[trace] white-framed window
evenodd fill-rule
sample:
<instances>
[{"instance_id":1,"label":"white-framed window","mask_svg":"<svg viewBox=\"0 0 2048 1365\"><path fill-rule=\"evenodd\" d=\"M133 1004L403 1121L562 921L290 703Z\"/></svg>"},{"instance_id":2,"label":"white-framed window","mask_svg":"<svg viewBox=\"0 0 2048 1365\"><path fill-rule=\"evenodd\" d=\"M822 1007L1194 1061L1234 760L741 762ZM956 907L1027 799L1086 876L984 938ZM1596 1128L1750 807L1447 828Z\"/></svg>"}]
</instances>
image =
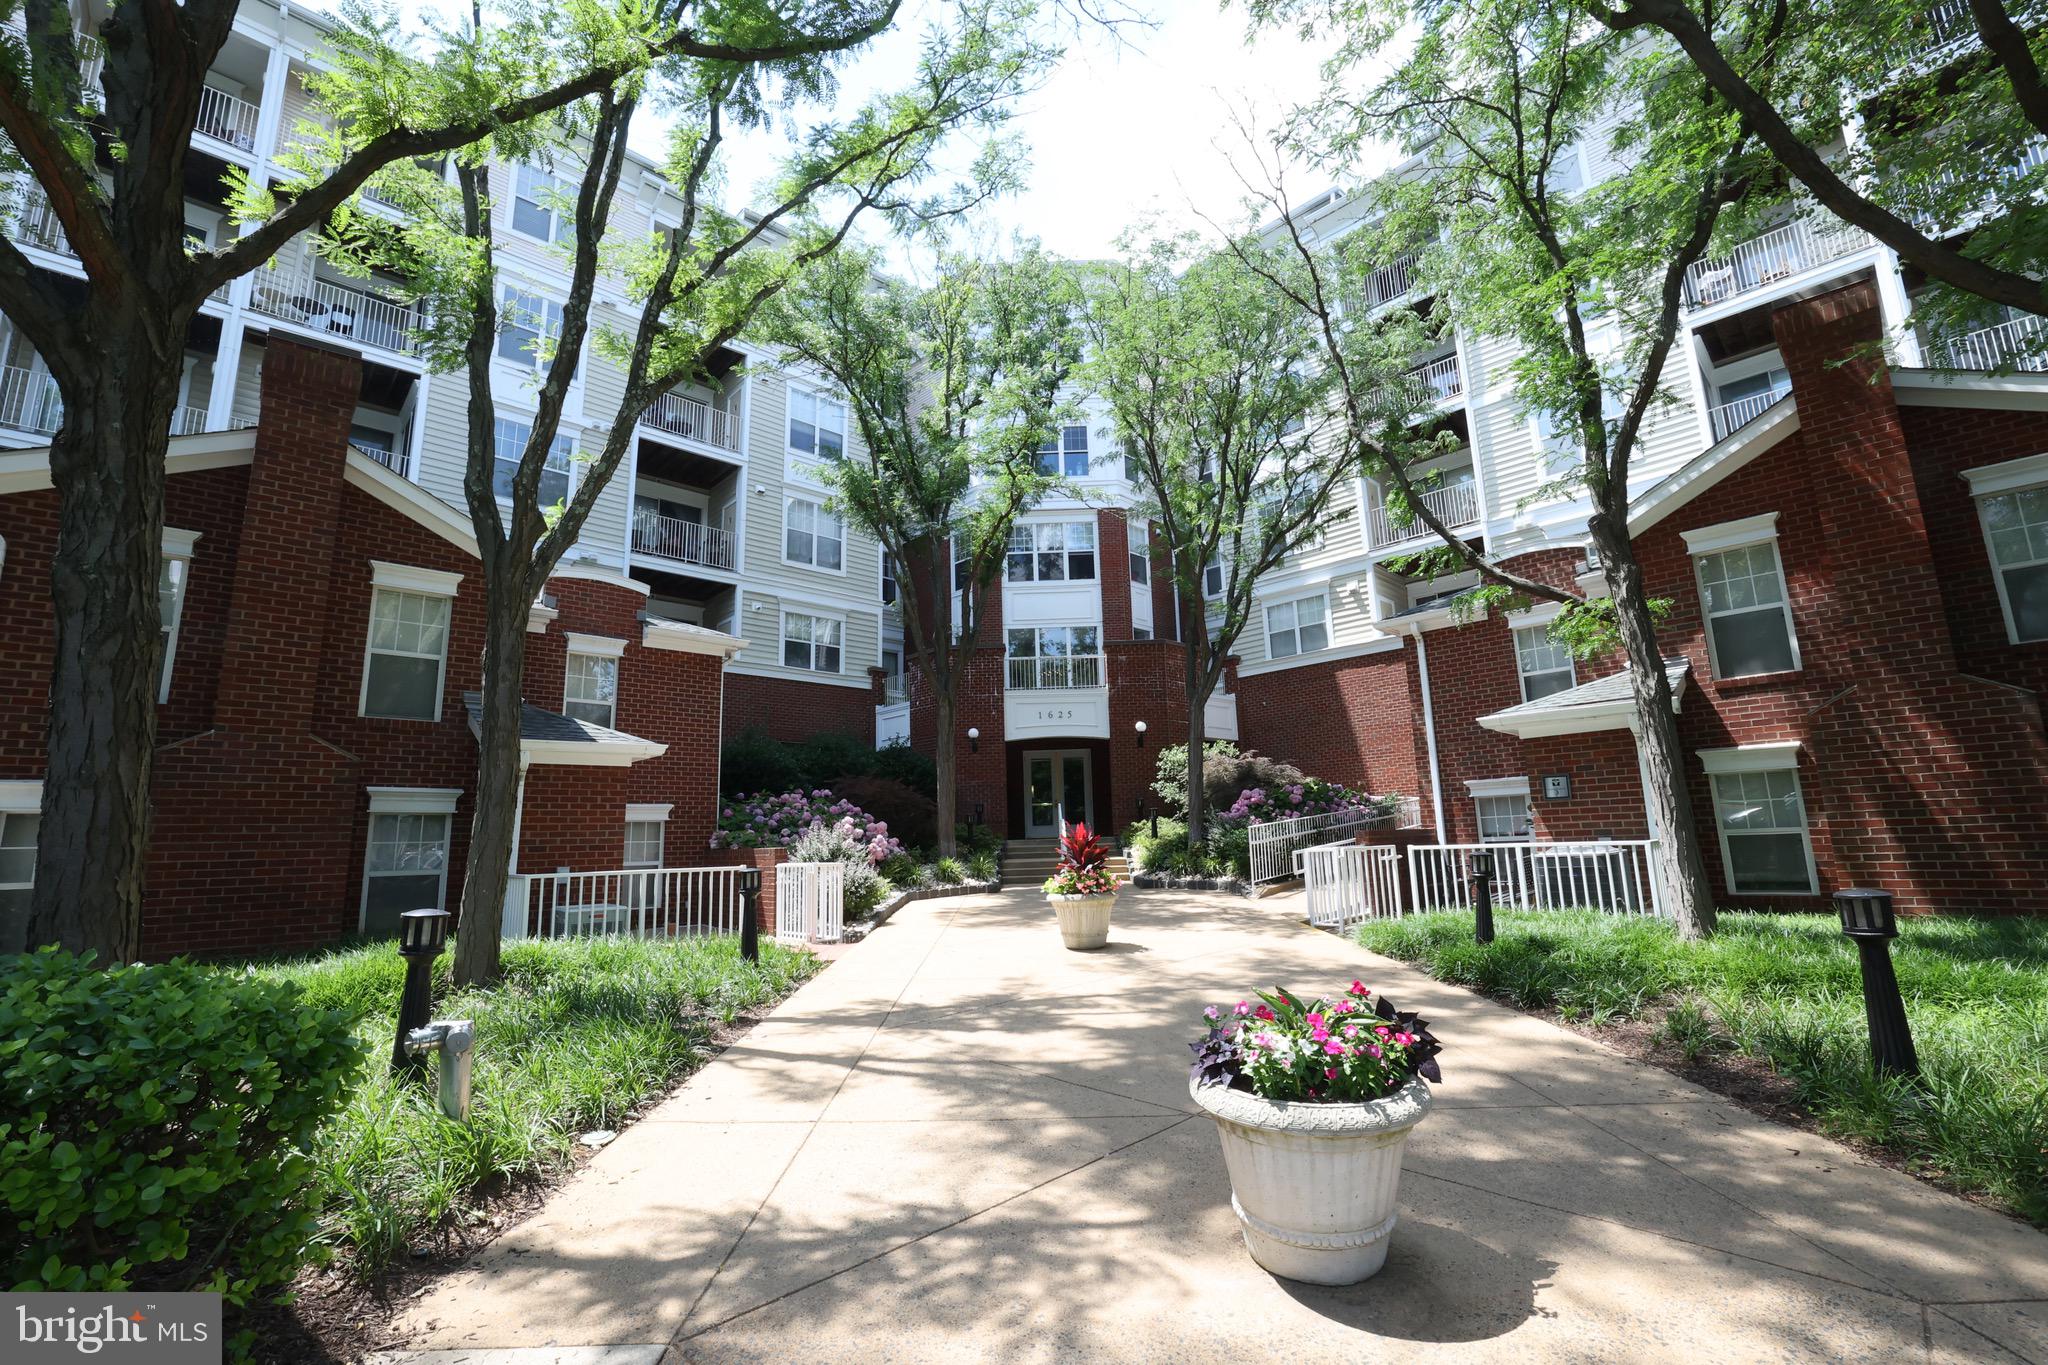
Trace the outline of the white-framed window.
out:
<instances>
[{"instance_id":1,"label":"white-framed window","mask_svg":"<svg viewBox=\"0 0 2048 1365\"><path fill-rule=\"evenodd\" d=\"M1006 570L1007 581L1014 583L1074 581L1093 581L1096 576L1096 555L1095 524L1091 521L1029 523L1011 528Z\"/></svg>"},{"instance_id":2,"label":"white-framed window","mask_svg":"<svg viewBox=\"0 0 2048 1365\"><path fill-rule=\"evenodd\" d=\"M1328 606L1325 594L1318 592L1300 598L1268 605L1266 609L1266 631L1269 658L1281 658L1323 650L1329 647Z\"/></svg>"},{"instance_id":3,"label":"white-framed window","mask_svg":"<svg viewBox=\"0 0 2048 1365\"><path fill-rule=\"evenodd\" d=\"M625 645L623 640L570 633L565 667L564 714L585 723L615 729L619 669Z\"/></svg>"},{"instance_id":4,"label":"white-framed window","mask_svg":"<svg viewBox=\"0 0 2048 1365\"><path fill-rule=\"evenodd\" d=\"M629 869L653 869L663 867L666 825L673 810L672 804L633 804L627 806L624 833L623 867Z\"/></svg>"},{"instance_id":5,"label":"white-framed window","mask_svg":"<svg viewBox=\"0 0 2048 1365\"><path fill-rule=\"evenodd\" d=\"M884 695L890 702L901 700L905 696L903 652L899 648L883 648L880 656L884 679Z\"/></svg>"},{"instance_id":6,"label":"white-framed window","mask_svg":"<svg viewBox=\"0 0 2048 1365\"><path fill-rule=\"evenodd\" d=\"M1223 596L1225 589L1225 571L1221 561L1209 561L1203 568L1203 591L1205 598L1214 600Z\"/></svg>"},{"instance_id":7,"label":"white-framed window","mask_svg":"<svg viewBox=\"0 0 2048 1365\"><path fill-rule=\"evenodd\" d=\"M1513 635L1523 702L1527 702L1567 690L1576 685L1575 666L1570 650L1551 637L1549 624L1545 623L1515 628Z\"/></svg>"},{"instance_id":8,"label":"white-framed window","mask_svg":"<svg viewBox=\"0 0 2048 1365\"><path fill-rule=\"evenodd\" d=\"M1980 517L2010 643L2048 640L2048 485L1990 494L1977 498Z\"/></svg>"},{"instance_id":9,"label":"white-framed window","mask_svg":"<svg viewBox=\"0 0 2048 1365\"><path fill-rule=\"evenodd\" d=\"M785 667L817 672L838 674L841 670L843 623L839 619L794 612L785 612L782 619L782 661Z\"/></svg>"},{"instance_id":10,"label":"white-framed window","mask_svg":"<svg viewBox=\"0 0 2048 1365\"><path fill-rule=\"evenodd\" d=\"M1141 585L1150 585L1150 548L1149 527L1143 523L1131 522L1128 528L1129 568L1131 582Z\"/></svg>"},{"instance_id":11,"label":"white-framed window","mask_svg":"<svg viewBox=\"0 0 2048 1365\"><path fill-rule=\"evenodd\" d=\"M1529 839L1533 829L1528 778L1522 777L1468 780L1466 786L1474 804L1480 837L1483 842L1509 842Z\"/></svg>"},{"instance_id":12,"label":"white-framed window","mask_svg":"<svg viewBox=\"0 0 2048 1365\"><path fill-rule=\"evenodd\" d=\"M193 550L200 533L165 528L158 588L162 650L157 701L161 704L168 701L184 601L186 596Z\"/></svg>"},{"instance_id":13,"label":"white-framed window","mask_svg":"<svg viewBox=\"0 0 2048 1365\"><path fill-rule=\"evenodd\" d=\"M373 589L359 714L367 717L434 721L440 719L453 594L461 575L374 562Z\"/></svg>"},{"instance_id":14,"label":"white-framed window","mask_svg":"<svg viewBox=\"0 0 2048 1365\"><path fill-rule=\"evenodd\" d=\"M1797 670L1801 664L1775 533L1776 512L1682 534L1695 564L1711 660L1716 678L1734 678Z\"/></svg>"},{"instance_id":15,"label":"white-framed window","mask_svg":"<svg viewBox=\"0 0 2048 1365\"><path fill-rule=\"evenodd\" d=\"M514 477L532 432L531 424L500 416L494 423L494 458L493 487L500 502L511 502ZM558 431L545 462L539 484L539 507L546 508L566 503L570 490L576 447L576 437Z\"/></svg>"},{"instance_id":16,"label":"white-framed window","mask_svg":"<svg viewBox=\"0 0 2048 1365\"><path fill-rule=\"evenodd\" d=\"M34 886L40 826L41 781L8 781L0 783L0 954L26 951L26 923Z\"/></svg>"},{"instance_id":17,"label":"white-framed window","mask_svg":"<svg viewBox=\"0 0 2048 1365\"><path fill-rule=\"evenodd\" d=\"M511 222L514 230L541 241L552 243L568 236L573 226L569 213L565 211L574 198L574 191L563 179L536 167L521 164L515 167Z\"/></svg>"},{"instance_id":18,"label":"white-framed window","mask_svg":"<svg viewBox=\"0 0 2048 1365\"><path fill-rule=\"evenodd\" d=\"M815 501L799 498L788 498L785 505L785 536L784 557L787 562L833 571L843 571L844 529L840 520Z\"/></svg>"},{"instance_id":19,"label":"white-framed window","mask_svg":"<svg viewBox=\"0 0 2048 1365\"><path fill-rule=\"evenodd\" d=\"M360 923L362 933L381 936L397 934L403 911L444 908L452 819L459 793L457 789L372 787Z\"/></svg>"},{"instance_id":20,"label":"white-framed window","mask_svg":"<svg viewBox=\"0 0 2048 1365\"><path fill-rule=\"evenodd\" d=\"M1006 631L1009 686L1017 688L1095 687L1102 685L1103 677L1099 626L1090 625L1011 628Z\"/></svg>"},{"instance_id":21,"label":"white-framed window","mask_svg":"<svg viewBox=\"0 0 2048 1365\"><path fill-rule=\"evenodd\" d=\"M1730 893L1814 895L1818 889L1808 821L1797 766L1798 744L1786 743L1703 751L1699 755L1710 779L1716 825Z\"/></svg>"},{"instance_id":22,"label":"white-framed window","mask_svg":"<svg viewBox=\"0 0 2048 1365\"><path fill-rule=\"evenodd\" d=\"M1047 476L1078 478L1087 477L1090 467L1088 428L1081 424L1068 424L1046 438L1039 448L1037 459L1039 471Z\"/></svg>"},{"instance_id":23,"label":"white-framed window","mask_svg":"<svg viewBox=\"0 0 2048 1365\"><path fill-rule=\"evenodd\" d=\"M964 537L956 537L953 543L955 547L955 555L953 567L953 591L963 592L968 586L971 567L971 559Z\"/></svg>"},{"instance_id":24,"label":"white-framed window","mask_svg":"<svg viewBox=\"0 0 2048 1365\"><path fill-rule=\"evenodd\" d=\"M788 447L791 452L807 458L838 460L845 454L846 408L842 401L830 395L792 386L788 392Z\"/></svg>"},{"instance_id":25,"label":"white-framed window","mask_svg":"<svg viewBox=\"0 0 2048 1365\"><path fill-rule=\"evenodd\" d=\"M1567 195L1575 193L1584 187L1587 179L1582 150L1579 144L1573 143L1559 150L1553 158L1548 177L1547 188L1553 192Z\"/></svg>"},{"instance_id":26,"label":"white-framed window","mask_svg":"<svg viewBox=\"0 0 2048 1365\"><path fill-rule=\"evenodd\" d=\"M509 284L502 288L497 347L497 356L523 366L538 368L548 363L561 340L564 323L563 304L548 296Z\"/></svg>"},{"instance_id":27,"label":"white-framed window","mask_svg":"<svg viewBox=\"0 0 2048 1365\"><path fill-rule=\"evenodd\" d=\"M880 589L880 599L884 606L894 604L898 599L899 591L897 562L894 555L884 548L881 552Z\"/></svg>"},{"instance_id":28,"label":"white-framed window","mask_svg":"<svg viewBox=\"0 0 2048 1365\"><path fill-rule=\"evenodd\" d=\"M1132 631L1132 639L1141 641L1153 639L1153 634L1150 627L1134 625Z\"/></svg>"}]
</instances>

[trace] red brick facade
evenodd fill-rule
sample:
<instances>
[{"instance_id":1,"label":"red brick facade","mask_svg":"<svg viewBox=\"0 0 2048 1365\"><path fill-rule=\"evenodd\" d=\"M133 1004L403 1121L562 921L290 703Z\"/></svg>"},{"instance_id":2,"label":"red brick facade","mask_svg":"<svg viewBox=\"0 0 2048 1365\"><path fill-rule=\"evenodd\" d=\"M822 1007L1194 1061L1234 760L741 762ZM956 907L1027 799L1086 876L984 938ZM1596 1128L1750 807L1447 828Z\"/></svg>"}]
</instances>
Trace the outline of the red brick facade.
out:
<instances>
[{"instance_id":1,"label":"red brick facade","mask_svg":"<svg viewBox=\"0 0 2048 1365\"><path fill-rule=\"evenodd\" d=\"M855 735L871 741L875 731L875 693L860 671L850 675L863 679L864 686L854 687L734 672L726 676L723 727L729 736L755 729L783 742L796 742L816 735L833 733ZM847 660L842 665L850 669L859 661Z\"/></svg>"}]
</instances>

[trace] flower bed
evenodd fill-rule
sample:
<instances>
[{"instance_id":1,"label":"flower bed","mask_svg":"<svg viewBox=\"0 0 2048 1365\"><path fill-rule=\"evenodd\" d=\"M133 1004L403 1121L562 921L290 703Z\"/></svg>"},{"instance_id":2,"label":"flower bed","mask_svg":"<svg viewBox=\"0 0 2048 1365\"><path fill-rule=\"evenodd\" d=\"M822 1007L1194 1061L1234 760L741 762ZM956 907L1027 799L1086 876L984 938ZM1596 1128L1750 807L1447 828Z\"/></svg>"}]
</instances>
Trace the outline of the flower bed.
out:
<instances>
[{"instance_id":1,"label":"flower bed","mask_svg":"<svg viewBox=\"0 0 2048 1365\"><path fill-rule=\"evenodd\" d=\"M849 801L835 797L831 791L821 788L806 792L797 791L735 798L722 803L718 826L710 839L712 848L745 848L789 846L808 833L828 830L865 850L870 863L876 864L905 850L889 832L888 826Z\"/></svg>"},{"instance_id":2,"label":"flower bed","mask_svg":"<svg viewBox=\"0 0 2048 1365\"><path fill-rule=\"evenodd\" d=\"M1368 1002L1373 992L1355 980L1334 1003L1318 999L1306 1003L1277 986L1273 993L1256 992L1258 1003L1240 999L1231 1007L1208 1005L1203 1012L1209 1032L1191 1045L1196 1057L1190 1076L1198 1084L1223 1085L1246 1090L1267 1100L1359 1103L1384 1098L1417 1073L1432 1081L1442 1079L1435 1058L1441 1046L1415 1014L1395 1010L1384 997Z\"/></svg>"}]
</instances>

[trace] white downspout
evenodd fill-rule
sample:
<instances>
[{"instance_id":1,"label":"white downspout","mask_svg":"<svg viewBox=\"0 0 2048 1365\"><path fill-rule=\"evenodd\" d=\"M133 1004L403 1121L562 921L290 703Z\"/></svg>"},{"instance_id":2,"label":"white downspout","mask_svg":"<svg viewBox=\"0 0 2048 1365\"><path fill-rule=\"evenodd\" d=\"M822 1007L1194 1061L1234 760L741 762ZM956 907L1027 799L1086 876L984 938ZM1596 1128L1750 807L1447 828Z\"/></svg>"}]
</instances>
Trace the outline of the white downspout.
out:
<instances>
[{"instance_id":1,"label":"white downspout","mask_svg":"<svg viewBox=\"0 0 2048 1365\"><path fill-rule=\"evenodd\" d=\"M1434 722L1433 703L1424 631L1419 626L1414 633L1418 659L1419 678L1422 697L1427 753L1429 766L1434 824L1440 842L1448 842L1448 833L1445 820L1436 730Z\"/></svg>"}]
</instances>

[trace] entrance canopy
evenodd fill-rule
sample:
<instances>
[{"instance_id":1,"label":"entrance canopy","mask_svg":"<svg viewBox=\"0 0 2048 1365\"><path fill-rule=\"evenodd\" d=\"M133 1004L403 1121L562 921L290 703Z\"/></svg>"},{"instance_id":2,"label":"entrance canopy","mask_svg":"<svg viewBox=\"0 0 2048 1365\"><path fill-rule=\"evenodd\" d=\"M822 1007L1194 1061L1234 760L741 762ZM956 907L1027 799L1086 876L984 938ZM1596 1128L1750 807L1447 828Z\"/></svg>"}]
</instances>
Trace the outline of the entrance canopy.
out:
<instances>
[{"instance_id":1,"label":"entrance canopy","mask_svg":"<svg viewBox=\"0 0 2048 1365\"><path fill-rule=\"evenodd\" d=\"M1636 712L1629 669L1624 669L1607 676L1478 718L1479 726L1525 739L1631 728ZM1677 714L1691 663L1684 659L1665 659L1664 664L1672 695L1672 711Z\"/></svg>"}]
</instances>

